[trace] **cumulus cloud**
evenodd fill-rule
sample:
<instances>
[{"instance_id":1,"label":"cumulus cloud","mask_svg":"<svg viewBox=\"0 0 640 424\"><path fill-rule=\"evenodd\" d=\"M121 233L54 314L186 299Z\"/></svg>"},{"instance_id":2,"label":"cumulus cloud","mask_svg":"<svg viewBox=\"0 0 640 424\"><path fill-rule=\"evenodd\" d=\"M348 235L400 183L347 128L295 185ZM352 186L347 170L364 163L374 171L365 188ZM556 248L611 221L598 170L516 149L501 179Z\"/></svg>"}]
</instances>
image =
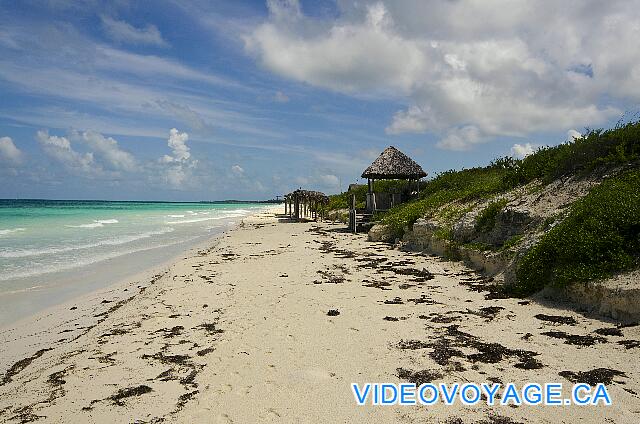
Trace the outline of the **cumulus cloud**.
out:
<instances>
[{"instance_id":1,"label":"cumulus cloud","mask_svg":"<svg viewBox=\"0 0 640 424\"><path fill-rule=\"evenodd\" d=\"M96 166L93 153L89 152L83 154L73 149L69 140L67 137L49 135L48 130L39 130L36 135L36 139L47 154L62 164L67 169L88 174L94 174L99 173L100 169Z\"/></svg>"},{"instance_id":2,"label":"cumulus cloud","mask_svg":"<svg viewBox=\"0 0 640 424\"><path fill-rule=\"evenodd\" d=\"M22 151L16 147L13 141L10 137L0 137L0 161L7 163L11 165L17 165L22 163L23 155Z\"/></svg>"},{"instance_id":3,"label":"cumulus cloud","mask_svg":"<svg viewBox=\"0 0 640 424\"><path fill-rule=\"evenodd\" d=\"M406 102L408 106L392 115L387 130L389 134L430 132L442 136L440 147L461 150L495 136L521 136L540 131L558 131L577 126L597 124L619 115L623 102L640 100L640 51L637 47L640 29L635 23L638 1L603 3L595 0L558 2L547 0L540 2L493 0L488 2L431 0L338 2L339 17L328 19L304 16L297 1L268 1L269 18L244 36L245 47L265 68L288 78L356 96L389 96Z\"/></svg>"},{"instance_id":4,"label":"cumulus cloud","mask_svg":"<svg viewBox=\"0 0 640 424\"><path fill-rule=\"evenodd\" d=\"M233 165L231 168L232 173L237 176L241 176L244 175L244 170L241 166L236 164L237 165Z\"/></svg>"},{"instance_id":5,"label":"cumulus cloud","mask_svg":"<svg viewBox=\"0 0 640 424\"><path fill-rule=\"evenodd\" d=\"M474 145L483 142L484 140L478 128L474 126L463 126L465 127L451 129L442 140L437 143L437 147L442 149L460 151L469 150Z\"/></svg>"},{"instance_id":6,"label":"cumulus cloud","mask_svg":"<svg viewBox=\"0 0 640 424\"><path fill-rule=\"evenodd\" d=\"M172 150L172 155L165 155L161 160L167 163L176 162L183 162L189 159L191 155L190 150L186 143L189 137L186 132L180 132L175 128L171 128L168 141L168 145Z\"/></svg>"},{"instance_id":7,"label":"cumulus cloud","mask_svg":"<svg viewBox=\"0 0 640 424\"><path fill-rule=\"evenodd\" d=\"M133 155L128 152L121 149L117 141L110 137L105 137L100 133L93 131L86 131L81 133L76 132L72 133L71 138L75 140L79 140L83 142L92 150L95 155L100 157L104 163L115 170L120 170L129 172L133 172L136 168L137 162Z\"/></svg>"},{"instance_id":8,"label":"cumulus cloud","mask_svg":"<svg viewBox=\"0 0 640 424\"><path fill-rule=\"evenodd\" d=\"M149 24L143 28L137 28L124 21L115 19L108 16L102 16L102 25L105 32L110 38L117 42L141 45L152 45L160 47L168 47L169 45L163 38L159 30L155 25Z\"/></svg>"},{"instance_id":9,"label":"cumulus cloud","mask_svg":"<svg viewBox=\"0 0 640 424\"><path fill-rule=\"evenodd\" d=\"M537 147L529 143L521 144L515 143L511 148L511 156L515 158L522 159L534 153Z\"/></svg>"},{"instance_id":10,"label":"cumulus cloud","mask_svg":"<svg viewBox=\"0 0 640 424\"><path fill-rule=\"evenodd\" d=\"M192 172L198 164L197 160L191 158L190 148L186 144L190 136L185 132L179 132L176 128L172 128L169 133L167 144L172 151L172 155L164 155L159 162L164 165L164 180L172 189L183 189L191 183Z\"/></svg>"}]
</instances>

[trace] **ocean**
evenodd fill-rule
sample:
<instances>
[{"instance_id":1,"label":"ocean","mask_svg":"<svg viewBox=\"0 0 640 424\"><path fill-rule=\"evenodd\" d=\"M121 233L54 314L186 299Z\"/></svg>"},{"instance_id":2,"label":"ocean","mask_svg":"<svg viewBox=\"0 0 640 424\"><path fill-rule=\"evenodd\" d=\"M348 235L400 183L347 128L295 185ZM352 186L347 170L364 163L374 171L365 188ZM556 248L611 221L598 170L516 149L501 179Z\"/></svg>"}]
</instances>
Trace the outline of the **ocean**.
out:
<instances>
[{"instance_id":1,"label":"ocean","mask_svg":"<svg viewBox=\"0 0 640 424\"><path fill-rule=\"evenodd\" d=\"M265 208L266 204L244 203L194 203L16 200L0 200L0 327L77 296L96 290L158 265L162 264L201 242L231 227L244 217Z\"/></svg>"}]
</instances>

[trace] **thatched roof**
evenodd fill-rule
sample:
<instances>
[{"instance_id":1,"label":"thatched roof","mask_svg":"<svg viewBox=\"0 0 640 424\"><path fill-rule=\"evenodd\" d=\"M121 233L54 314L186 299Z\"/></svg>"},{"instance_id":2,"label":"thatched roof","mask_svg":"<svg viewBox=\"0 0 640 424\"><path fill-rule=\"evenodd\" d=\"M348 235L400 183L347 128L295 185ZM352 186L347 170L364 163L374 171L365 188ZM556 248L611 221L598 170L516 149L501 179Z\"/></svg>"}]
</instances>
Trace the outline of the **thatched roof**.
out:
<instances>
[{"instance_id":1,"label":"thatched roof","mask_svg":"<svg viewBox=\"0 0 640 424\"><path fill-rule=\"evenodd\" d=\"M394 147L390 146L384 150L381 154L362 174L362 178L377 179L418 179L426 176L427 174L417 163Z\"/></svg>"},{"instance_id":2,"label":"thatched roof","mask_svg":"<svg viewBox=\"0 0 640 424\"><path fill-rule=\"evenodd\" d=\"M284 196L286 200L293 200L297 198L300 201L314 201L318 203L328 203L329 199L324 193L316 191L312 191L300 189L296 190Z\"/></svg>"}]
</instances>

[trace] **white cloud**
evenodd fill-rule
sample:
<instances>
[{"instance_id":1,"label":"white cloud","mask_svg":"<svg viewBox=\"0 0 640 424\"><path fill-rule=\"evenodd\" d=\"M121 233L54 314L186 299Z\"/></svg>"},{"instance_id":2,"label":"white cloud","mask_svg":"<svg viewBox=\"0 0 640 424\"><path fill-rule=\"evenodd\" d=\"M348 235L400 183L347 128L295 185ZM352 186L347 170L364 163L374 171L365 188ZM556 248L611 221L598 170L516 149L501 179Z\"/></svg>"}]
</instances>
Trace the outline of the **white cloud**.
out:
<instances>
[{"instance_id":1,"label":"white cloud","mask_svg":"<svg viewBox=\"0 0 640 424\"><path fill-rule=\"evenodd\" d=\"M461 128L456 128L449 130L444 138L437 143L437 147L442 149L460 151L468 150L475 144L481 143L486 140L482 137L478 128L474 126L466 126Z\"/></svg>"},{"instance_id":2,"label":"white cloud","mask_svg":"<svg viewBox=\"0 0 640 424\"><path fill-rule=\"evenodd\" d=\"M511 156L515 158L522 159L534 153L537 147L537 146L530 144L532 143L519 144L515 143L511 148Z\"/></svg>"},{"instance_id":3,"label":"white cloud","mask_svg":"<svg viewBox=\"0 0 640 424\"><path fill-rule=\"evenodd\" d=\"M270 14L268 19L244 36L245 48L267 69L291 79L357 96L387 96L406 102L408 107L394 114L387 128L389 134L430 132L443 136L440 147L462 149L495 136L521 136L540 131L557 131L582 125L594 125L618 115L625 102L640 100L640 53L636 40L640 38L640 26L636 25L639 1L603 3L594 0L558 2L547 0L539 2L492 0L485 2L471 1L410 0L402 1L338 1L339 17L328 19L304 16L297 2L273 1L268 3Z\"/></svg>"},{"instance_id":4,"label":"white cloud","mask_svg":"<svg viewBox=\"0 0 640 424\"><path fill-rule=\"evenodd\" d=\"M132 172L136 169L137 162L133 155L121 149L116 140L110 137L105 137L100 133L93 131L86 131L82 133L73 132L71 136L72 139L82 141L92 149L94 153L113 169Z\"/></svg>"},{"instance_id":5,"label":"white cloud","mask_svg":"<svg viewBox=\"0 0 640 424\"><path fill-rule=\"evenodd\" d=\"M169 45L163 38L159 30L155 25L149 24L143 28L137 28L124 21L114 19L107 16L101 16L103 28L108 36L117 42L134 44L139 45L152 45L160 47L168 47Z\"/></svg>"},{"instance_id":6,"label":"white cloud","mask_svg":"<svg viewBox=\"0 0 640 424\"><path fill-rule=\"evenodd\" d=\"M169 137L167 145L172 149L172 155L165 155L162 159L162 161L167 163L176 162L183 162L189 159L191 155L190 150L186 143L189 137L186 132L181 133L175 128L171 128Z\"/></svg>"},{"instance_id":7,"label":"white cloud","mask_svg":"<svg viewBox=\"0 0 640 424\"><path fill-rule=\"evenodd\" d=\"M191 157L190 149L186 144L190 136L185 132L180 132L175 128L171 128L167 144L172 151L172 155L164 155L159 161L164 167L163 177L165 182L170 188L177 189L184 189L194 184L192 171L198 166L198 161Z\"/></svg>"},{"instance_id":8,"label":"white cloud","mask_svg":"<svg viewBox=\"0 0 640 424\"><path fill-rule=\"evenodd\" d=\"M49 135L48 130L39 130L36 135L38 141L47 154L59 162L68 169L74 171L89 174L97 174L101 172L100 168L95 166L93 154L89 152L83 154L78 152L73 149L68 138L59 136Z\"/></svg>"},{"instance_id":9,"label":"white cloud","mask_svg":"<svg viewBox=\"0 0 640 424\"><path fill-rule=\"evenodd\" d=\"M233 165L231 168L232 173L237 176L241 176L244 175L244 170L241 166L236 164L237 165Z\"/></svg>"},{"instance_id":10,"label":"white cloud","mask_svg":"<svg viewBox=\"0 0 640 424\"><path fill-rule=\"evenodd\" d=\"M578 131L574 129L571 129L567 131L567 141L569 142L573 142L575 139L582 138L582 134Z\"/></svg>"},{"instance_id":11,"label":"white cloud","mask_svg":"<svg viewBox=\"0 0 640 424\"><path fill-rule=\"evenodd\" d=\"M9 164L16 165L22 163L23 155L22 151L16 147L13 141L10 137L0 137L0 160Z\"/></svg>"},{"instance_id":12,"label":"white cloud","mask_svg":"<svg viewBox=\"0 0 640 424\"><path fill-rule=\"evenodd\" d=\"M338 187L339 183L339 179L336 175L330 174L326 174L324 175L320 175L318 178L321 183L325 186L333 188Z\"/></svg>"}]
</instances>

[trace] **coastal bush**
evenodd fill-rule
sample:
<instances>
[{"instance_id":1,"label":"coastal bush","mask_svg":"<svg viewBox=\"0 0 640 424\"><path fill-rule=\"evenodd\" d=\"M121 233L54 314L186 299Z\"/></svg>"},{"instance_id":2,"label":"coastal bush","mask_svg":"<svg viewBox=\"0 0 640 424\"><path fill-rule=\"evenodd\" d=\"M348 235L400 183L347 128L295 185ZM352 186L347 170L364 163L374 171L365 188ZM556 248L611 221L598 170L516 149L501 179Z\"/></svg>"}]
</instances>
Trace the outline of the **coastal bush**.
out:
<instances>
[{"instance_id":1,"label":"coastal bush","mask_svg":"<svg viewBox=\"0 0 640 424\"><path fill-rule=\"evenodd\" d=\"M326 212L339 209L347 209L351 207L352 200L352 196L356 195L356 208L364 208L366 201L366 195L368 191L368 187L365 183L360 185L356 185L349 191L329 196L329 203L321 208ZM385 192L400 193L409 189L409 185L407 181L401 180L382 180L374 182L374 188L376 191ZM424 187L426 183L422 182L420 187Z\"/></svg>"},{"instance_id":2,"label":"coastal bush","mask_svg":"<svg viewBox=\"0 0 640 424\"><path fill-rule=\"evenodd\" d=\"M411 228L417 219L428 216L441 206L457 200L466 201L488 197L503 190L502 179L507 169L498 166L492 165L484 168L475 168L458 171L451 170L441 173L435 178L426 182L421 189L420 198L414 201L396 206L387 212L376 217L383 224L389 226L395 237L402 237L405 228Z\"/></svg>"},{"instance_id":3,"label":"coastal bush","mask_svg":"<svg viewBox=\"0 0 640 424\"><path fill-rule=\"evenodd\" d=\"M606 130L600 129L587 131L582 137L566 143L551 147L542 147L533 154L521 160L502 159L502 164L508 171L504 178L505 187L515 187L541 178L546 183L563 176L575 174L584 174L601 166L610 167L640 160L640 122L631 122L626 124L618 124L614 128Z\"/></svg>"},{"instance_id":4,"label":"coastal bush","mask_svg":"<svg viewBox=\"0 0 640 424\"><path fill-rule=\"evenodd\" d=\"M609 179L594 188L584 197L573 204L566 218L550 230L523 258L517 270L517 283L513 289L517 294L526 295L542 289L547 284L561 287L573 282L584 282L609 276L616 272L630 269L639 265L640 250L640 171L635 170Z\"/></svg>"},{"instance_id":5,"label":"coastal bush","mask_svg":"<svg viewBox=\"0 0 640 424\"><path fill-rule=\"evenodd\" d=\"M492 202L479 214L476 221L475 226L476 231L487 233L495 227L497 214L504 209L508 202L506 199L501 199Z\"/></svg>"}]
</instances>

